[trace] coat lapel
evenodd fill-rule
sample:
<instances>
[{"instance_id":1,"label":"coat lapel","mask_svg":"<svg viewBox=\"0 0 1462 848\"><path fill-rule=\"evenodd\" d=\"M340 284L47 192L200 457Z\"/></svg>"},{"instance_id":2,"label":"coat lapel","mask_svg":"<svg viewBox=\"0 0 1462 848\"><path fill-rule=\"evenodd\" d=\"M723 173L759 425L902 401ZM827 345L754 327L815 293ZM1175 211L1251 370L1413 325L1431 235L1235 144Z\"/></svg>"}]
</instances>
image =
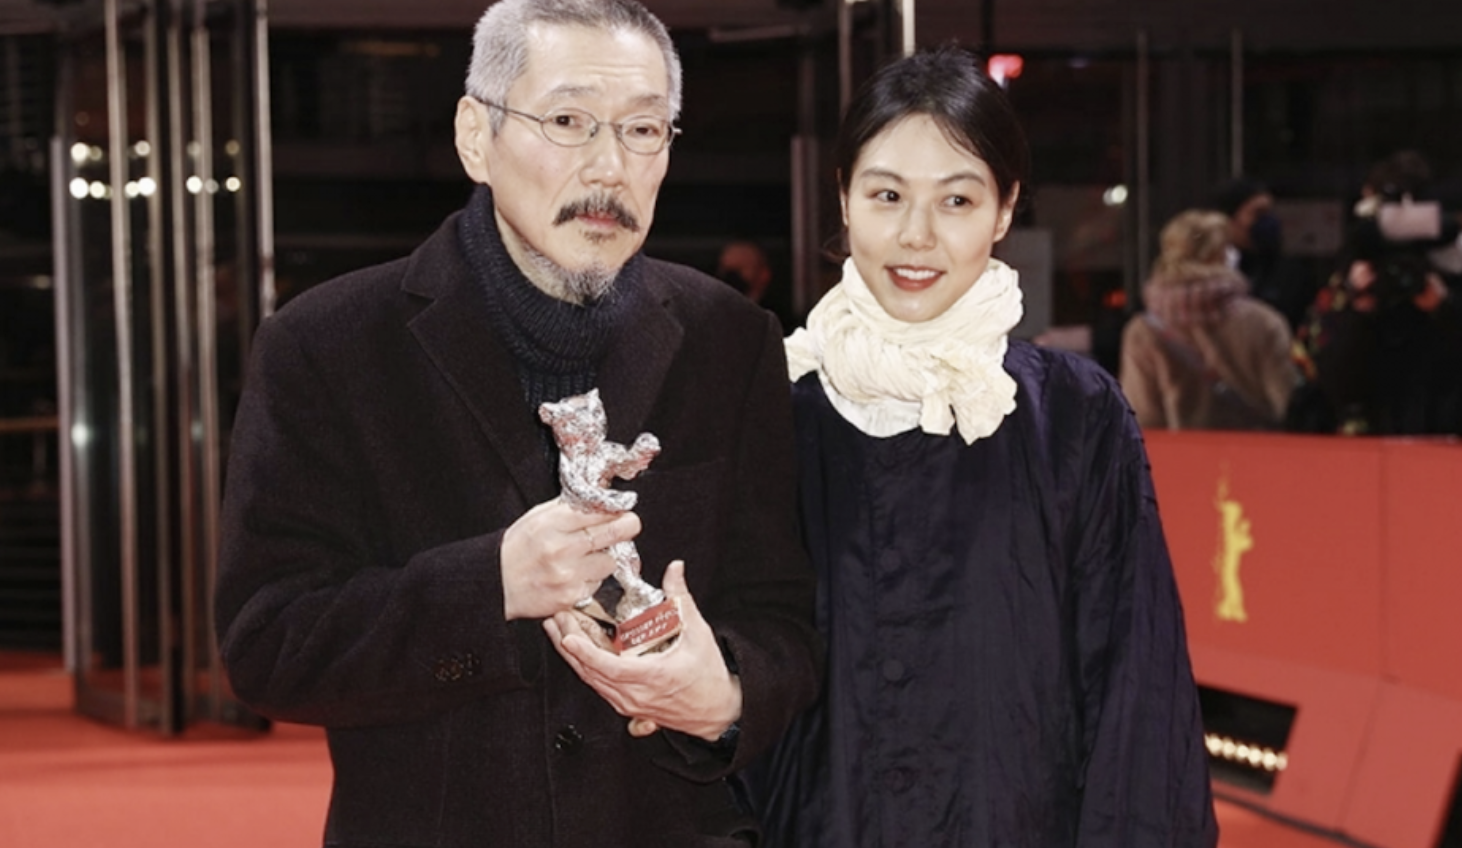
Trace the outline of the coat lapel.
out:
<instances>
[{"instance_id":1,"label":"coat lapel","mask_svg":"<svg viewBox=\"0 0 1462 848\"><path fill-rule=\"evenodd\" d=\"M538 424L524 403L522 387L509 354L493 334L484 298L476 289L455 232L457 218L454 214L415 255L402 283L403 290L432 300L408 322L408 328L481 427L529 506L552 498L558 493L545 459Z\"/></svg>"},{"instance_id":2,"label":"coat lapel","mask_svg":"<svg viewBox=\"0 0 1462 848\"><path fill-rule=\"evenodd\" d=\"M599 372L599 386L608 418L610 440L629 444L644 428L660 395L662 386L682 342L683 328L667 308L669 295L663 291L652 264L642 259L645 265L639 283L644 290L637 293L639 301L627 325L617 332Z\"/></svg>"}]
</instances>

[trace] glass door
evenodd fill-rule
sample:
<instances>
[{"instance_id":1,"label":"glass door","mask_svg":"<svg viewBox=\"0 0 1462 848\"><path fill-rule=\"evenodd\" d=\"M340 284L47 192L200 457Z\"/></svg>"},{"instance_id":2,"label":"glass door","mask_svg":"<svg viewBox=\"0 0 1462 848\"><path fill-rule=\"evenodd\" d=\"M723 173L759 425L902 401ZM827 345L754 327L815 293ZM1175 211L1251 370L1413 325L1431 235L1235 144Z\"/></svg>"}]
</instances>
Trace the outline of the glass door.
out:
<instances>
[{"instance_id":1,"label":"glass door","mask_svg":"<svg viewBox=\"0 0 1462 848\"><path fill-rule=\"evenodd\" d=\"M106 721L172 735L197 718L257 724L228 697L211 638L211 603L224 446L249 333L268 290L267 186L266 122L259 120L263 22L252 1L107 0L90 17L69 28L60 45L54 192L58 211L55 231L62 469L63 571L68 599L67 654L76 677L78 710Z\"/></svg>"}]
</instances>

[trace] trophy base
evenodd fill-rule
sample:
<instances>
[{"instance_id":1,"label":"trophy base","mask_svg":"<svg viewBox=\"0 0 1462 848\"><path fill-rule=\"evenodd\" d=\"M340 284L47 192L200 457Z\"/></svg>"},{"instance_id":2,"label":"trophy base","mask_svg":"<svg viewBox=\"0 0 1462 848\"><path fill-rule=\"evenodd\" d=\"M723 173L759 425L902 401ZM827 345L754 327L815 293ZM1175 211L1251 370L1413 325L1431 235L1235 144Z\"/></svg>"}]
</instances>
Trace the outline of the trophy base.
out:
<instances>
[{"instance_id":1,"label":"trophy base","mask_svg":"<svg viewBox=\"0 0 1462 848\"><path fill-rule=\"evenodd\" d=\"M636 656L664 648L681 630L680 610L674 600L667 599L618 624L612 642L615 652L622 655Z\"/></svg>"}]
</instances>

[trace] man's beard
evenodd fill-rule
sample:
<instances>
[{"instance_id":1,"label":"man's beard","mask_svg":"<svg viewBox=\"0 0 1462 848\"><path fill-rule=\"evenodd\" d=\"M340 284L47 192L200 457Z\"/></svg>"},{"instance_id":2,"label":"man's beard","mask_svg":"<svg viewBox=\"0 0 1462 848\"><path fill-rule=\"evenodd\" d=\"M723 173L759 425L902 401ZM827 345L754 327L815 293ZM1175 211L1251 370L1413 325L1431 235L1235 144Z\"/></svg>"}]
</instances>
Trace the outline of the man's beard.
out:
<instances>
[{"instance_id":1,"label":"man's beard","mask_svg":"<svg viewBox=\"0 0 1462 848\"><path fill-rule=\"evenodd\" d=\"M601 263L596 262L577 270L564 268L534 248L525 241L523 247L527 259L542 276L555 282L561 292L574 302L587 303L597 301L610 291L619 273L620 268L611 268Z\"/></svg>"},{"instance_id":2,"label":"man's beard","mask_svg":"<svg viewBox=\"0 0 1462 848\"><path fill-rule=\"evenodd\" d=\"M610 291L620 270L597 262L576 270L564 268L525 242L524 247L528 259L542 275L556 282L561 292L580 303L596 302ZM582 215L609 216L622 228L632 233L639 232L640 227L636 217L611 194L597 193L588 197L570 202L560 209L553 222L555 227L571 223ZM587 237L592 241L606 240L612 236L591 233Z\"/></svg>"}]
</instances>

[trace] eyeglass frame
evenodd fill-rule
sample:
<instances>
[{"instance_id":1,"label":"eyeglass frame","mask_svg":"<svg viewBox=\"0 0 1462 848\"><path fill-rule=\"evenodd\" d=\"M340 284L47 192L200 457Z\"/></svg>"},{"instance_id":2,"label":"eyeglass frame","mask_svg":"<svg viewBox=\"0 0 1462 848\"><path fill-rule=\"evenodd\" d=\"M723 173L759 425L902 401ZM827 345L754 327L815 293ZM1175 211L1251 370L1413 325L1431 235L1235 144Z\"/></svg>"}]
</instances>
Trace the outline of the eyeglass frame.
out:
<instances>
[{"instance_id":1,"label":"eyeglass frame","mask_svg":"<svg viewBox=\"0 0 1462 848\"><path fill-rule=\"evenodd\" d=\"M473 99L490 108L500 109L507 114L514 115L533 121L538 124L542 136L552 144L569 149L586 146L596 138L601 127L608 125L613 129L615 139L627 152L645 156L653 156L668 150L677 136L682 135L682 130L668 119L654 118L665 124L668 129L662 148L651 152L644 152L633 149L626 143L623 131L626 122L604 121L586 110L575 107L563 107L554 111L558 112L567 111L576 112L588 116L591 122L588 135L583 142L576 144L566 144L556 140L549 136L546 123L553 114L541 116L519 110L473 95ZM647 114L646 118L653 118Z\"/></svg>"}]
</instances>

